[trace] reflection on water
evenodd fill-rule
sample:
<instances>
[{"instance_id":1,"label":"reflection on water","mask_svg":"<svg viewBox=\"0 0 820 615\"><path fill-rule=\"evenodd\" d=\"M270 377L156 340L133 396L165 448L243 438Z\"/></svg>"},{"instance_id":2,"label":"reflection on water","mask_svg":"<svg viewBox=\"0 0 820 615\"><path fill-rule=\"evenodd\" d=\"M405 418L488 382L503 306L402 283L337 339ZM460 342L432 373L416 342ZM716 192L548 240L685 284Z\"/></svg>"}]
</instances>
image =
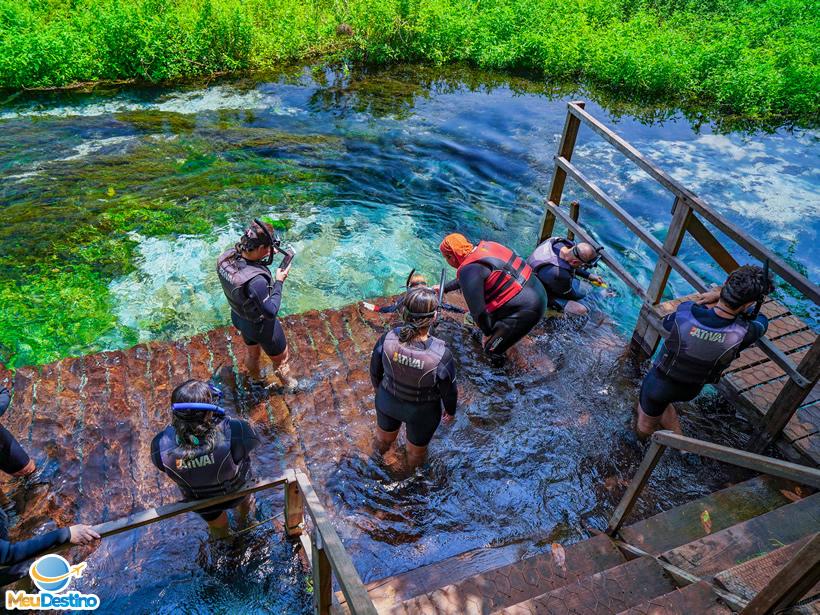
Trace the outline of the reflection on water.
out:
<instances>
[{"instance_id":1,"label":"reflection on water","mask_svg":"<svg viewBox=\"0 0 820 615\"><path fill-rule=\"evenodd\" d=\"M413 266L433 277L443 264L436 250L440 236L457 229L472 237L500 240L525 253L532 247L551 173L551 162L564 121L566 95L544 96L539 85L479 72L448 72L446 79L412 68L395 68L362 78L319 72L223 83L182 90L151 89L14 99L0 109L0 361L17 364L128 346L140 340L178 338L228 323L228 311L213 272L213 262L252 217L266 215L289 222L286 240L298 253L283 301L286 313L344 305L364 297L394 294ZM548 348L560 372L511 366L501 373L490 370L464 331L450 322L441 333L463 350L457 358L463 379L484 393L466 395L456 424L437 433L428 468L411 476L397 475L366 455L366 438L373 423L372 409L343 423L324 417L295 417L312 445L296 455L290 446L268 447L259 467L280 469L301 455L362 575L371 580L479 547L521 541L527 549L584 538L587 527L601 528L643 453L627 428L636 393L635 374L618 358L624 342L611 333L605 314L621 332L631 329L639 303L604 270L616 296L595 296L596 317L580 332L566 326L540 332L533 343ZM817 275L818 173L817 132L805 131L721 135L704 125L697 131L680 116L661 113L662 122L648 125L590 103L586 109L602 118L742 228L771 243L813 278ZM95 586L115 608L148 612L307 612L296 557L268 525L232 546L191 548L191 536L205 540L202 523L188 516L105 543L95 559ZM661 238L669 217L671 197L584 130L574 161ZM638 512L645 515L720 487L741 475L669 454L659 466ZM639 281L648 284L655 259L622 227L569 184L565 199L582 198L582 216ZM741 420L707 395L685 426L691 433L738 445L745 429ZM683 245L685 260L708 280L720 274L689 244ZM260 521L279 511L276 495L261 499ZM690 289L673 275L670 293L681 294ZM286 436L261 425L271 443Z\"/></svg>"}]
</instances>

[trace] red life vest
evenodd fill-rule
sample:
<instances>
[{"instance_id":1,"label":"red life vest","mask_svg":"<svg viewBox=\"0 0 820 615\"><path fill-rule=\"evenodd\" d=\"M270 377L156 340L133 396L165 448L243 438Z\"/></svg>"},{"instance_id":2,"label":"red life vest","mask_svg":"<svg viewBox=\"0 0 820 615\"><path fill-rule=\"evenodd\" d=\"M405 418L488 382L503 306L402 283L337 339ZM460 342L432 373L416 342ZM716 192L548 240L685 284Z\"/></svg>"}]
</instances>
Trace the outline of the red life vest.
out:
<instances>
[{"instance_id":1,"label":"red life vest","mask_svg":"<svg viewBox=\"0 0 820 615\"><path fill-rule=\"evenodd\" d=\"M473 251L467 255L458 268L456 274L458 276L464 266L474 263L480 263L490 268L492 272L485 282L484 292L487 312L493 312L508 302L520 292L531 276L532 270L525 260L503 245L489 241L481 241Z\"/></svg>"}]
</instances>

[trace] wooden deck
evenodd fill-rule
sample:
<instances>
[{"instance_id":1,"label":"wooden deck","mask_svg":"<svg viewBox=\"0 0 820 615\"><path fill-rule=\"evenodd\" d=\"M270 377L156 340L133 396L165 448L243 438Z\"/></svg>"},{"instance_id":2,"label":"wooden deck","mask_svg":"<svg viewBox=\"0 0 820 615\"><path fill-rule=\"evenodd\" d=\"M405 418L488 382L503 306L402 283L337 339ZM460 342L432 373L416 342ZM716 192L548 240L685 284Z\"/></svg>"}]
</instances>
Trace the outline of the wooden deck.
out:
<instances>
[{"instance_id":1,"label":"wooden deck","mask_svg":"<svg viewBox=\"0 0 820 615\"><path fill-rule=\"evenodd\" d=\"M759 348L754 346L743 351L724 374L718 387L729 399L744 408L754 421L761 421L788 379L781 368L764 354ZM767 337L797 365L806 354L818 335L803 321L794 315L784 305L769 299L760 310L770 321ZM783 439L804 458L816 464L820 464L820 384L814 386L783 432ZM679 304L698 295L691 295L658 304L657 315L662 317L674 311Z\"/></svg>"}]
</instances>

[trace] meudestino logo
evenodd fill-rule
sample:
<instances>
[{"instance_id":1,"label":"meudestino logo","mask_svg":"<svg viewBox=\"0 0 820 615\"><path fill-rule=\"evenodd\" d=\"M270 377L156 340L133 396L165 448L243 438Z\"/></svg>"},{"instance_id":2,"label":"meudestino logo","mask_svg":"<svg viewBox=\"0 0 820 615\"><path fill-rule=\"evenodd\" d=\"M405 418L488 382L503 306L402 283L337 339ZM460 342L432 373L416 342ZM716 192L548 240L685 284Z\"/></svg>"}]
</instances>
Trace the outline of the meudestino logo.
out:
<instances>
[{"instance_id":1,"label":"meudestino logo","mask_svg":"<svg viewBox=\"0 0 820 615\"><path fill-rule=\"evenodd\" d=\"M55 554L49 554L35 560L29 568L29 574L36 587L41 591L37 594L30 594L22 590L18 591L6 590L5 607L10 610L18 609L25 610L96 610L101 602L96 594L85 594L75 591L64 592L68 587L73 577L80 578L87 563L72 565L64 558Z\"/></svg>"}]
</instances>

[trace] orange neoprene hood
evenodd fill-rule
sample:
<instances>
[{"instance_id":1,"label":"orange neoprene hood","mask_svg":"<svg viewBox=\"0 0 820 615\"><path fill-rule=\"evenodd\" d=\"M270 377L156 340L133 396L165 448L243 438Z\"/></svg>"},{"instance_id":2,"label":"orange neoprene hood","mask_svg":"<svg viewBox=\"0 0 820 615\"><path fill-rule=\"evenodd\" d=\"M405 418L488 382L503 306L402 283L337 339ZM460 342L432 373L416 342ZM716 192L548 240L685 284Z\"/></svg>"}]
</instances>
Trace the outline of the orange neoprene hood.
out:
<instances>
[{"instance_id":1,"label":"orange neoprene hood","mask_svg":"<svg viewBox=\"0 0 820 615\"><path fill-rule=\"evenodd\" d=\"M445 258L452 257L460 264L466 256L473 251L474 245L468 241L464 235L457 233L453 233L446 236L441 243L439 247L440 251Z\"/></svg>"}]
</instances>

